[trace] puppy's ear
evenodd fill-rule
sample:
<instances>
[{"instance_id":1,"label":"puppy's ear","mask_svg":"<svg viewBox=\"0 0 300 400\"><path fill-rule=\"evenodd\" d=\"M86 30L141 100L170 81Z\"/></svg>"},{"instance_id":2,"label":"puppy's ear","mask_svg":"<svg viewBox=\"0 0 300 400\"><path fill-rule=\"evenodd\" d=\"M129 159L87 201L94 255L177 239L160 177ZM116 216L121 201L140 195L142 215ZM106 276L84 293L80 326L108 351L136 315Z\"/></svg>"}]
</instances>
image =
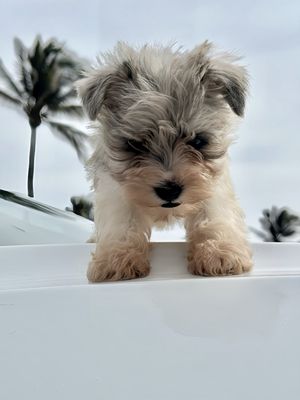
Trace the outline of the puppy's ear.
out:
<instances>
[{"instance_id":1,"label":"puppy's ear","mask_svg":"<svg viewBox=\"0 0 300 400\"><path fill-rule=\"evenodd\" d=\"M113 112L117 112L122 106L122 98L131 91L129 90L138 87L135 71L129 62L125 61L122 64L114 68L103 68L99 70L93 70L87 77L80 80L76 83L78 93L81 98L84 107L87 112L90 119L95 121L103 106Z\"/></svg>"},{"instance_id":2,"label":"puppy's ear","mask_svg":"<svg viewBox=\"0 0 300 400\"><path fill-rule=\"evenodd\" d=\"M213 62L211 67L208 71L207 78L208 79L207 94L211 96L212 95L218 94L222 95L224 99L235 113L236 114L241 117L244 115L245 104L248 86L247 72L244 67L234 64L232 59L228 56L224 56L214 62Z\"/></svg>"},{"instance_id":3,"label":"puppy's ear","mask_svg":"<svg viewBox=\"0 0 300 400\"><path fill-rule=\"evenodd\" d=\"M192 51L190 59L199 76L201 83L205 85L206 89L206 96L211 98L212 97L221 95L231 108L238 116L242 117L244 113L246 97L248 88L248 75L245 68L237 64L238 58L226 53L217 55L212 54L213 44L206 42Z\"/></svg>"}]
</instances>

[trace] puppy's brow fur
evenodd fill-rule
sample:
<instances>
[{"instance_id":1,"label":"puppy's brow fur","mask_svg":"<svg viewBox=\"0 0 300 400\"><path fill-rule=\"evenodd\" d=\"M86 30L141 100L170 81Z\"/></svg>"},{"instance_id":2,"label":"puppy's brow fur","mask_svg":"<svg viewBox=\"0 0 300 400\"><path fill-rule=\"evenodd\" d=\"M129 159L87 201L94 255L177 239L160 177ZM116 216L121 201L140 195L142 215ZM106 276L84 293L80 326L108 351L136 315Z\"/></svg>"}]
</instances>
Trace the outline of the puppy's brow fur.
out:
<instances>
[{"instance_id":1,"label":"puppy's brow fur","mask_svg":"<svg viewBox=\"0 0 300 400\"><path fill-rule=\"evenodd\" d=\"M95 189L95 202L96 250L89 266L88 277L92 281L127 279L143 276L149 274L148 245L152 226L166 226L179 219L184 220L189 244L188 257L188 268L193 274L208 275L219 275L240 273L251 268L251 256L246 237L246 230L243 215L235 198L229 175L227 150L233 138L233 129L239 117L243 116L247 91L247 74L244 68L237 64L237 58L227 53L216 53L211 43L205 42L191 51L182 51L171 46L167 47L146 45L138 49L121 42L111 52L104 54L96 66L86 72L86 77L78 82L78 91L88 115L95 122L94 151L86 167ZM183 188L176 201L159 198L155 188L164 186L168 181Z\"/></svg>"}]
</instances>

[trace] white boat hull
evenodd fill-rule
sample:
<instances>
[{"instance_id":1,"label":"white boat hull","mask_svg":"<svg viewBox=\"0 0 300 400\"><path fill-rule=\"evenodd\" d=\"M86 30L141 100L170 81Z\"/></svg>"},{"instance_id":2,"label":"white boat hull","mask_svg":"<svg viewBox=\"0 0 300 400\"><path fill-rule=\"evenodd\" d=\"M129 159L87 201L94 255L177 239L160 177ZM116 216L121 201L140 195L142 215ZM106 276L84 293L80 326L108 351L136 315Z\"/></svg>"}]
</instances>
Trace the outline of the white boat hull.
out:
<instances>
[{"instance_id":1,"label":"white boat hull","mask_svg":"<svg viewBox=\"0 0 300 400\"><path fill-rule=\"evenodd\" d=\"M254 245L256 267L252 273L244 277L198 278L186 274L183 243L154 244L152 264L153 272L149 278L133 281L90 285L83 275L92 245L68 246L33 246L0 248L0 355L0 399L11 400L83 400L117 400L121 399L156 400L268 400L300 400L300 245Z\"/></svg>"}]
</instances>

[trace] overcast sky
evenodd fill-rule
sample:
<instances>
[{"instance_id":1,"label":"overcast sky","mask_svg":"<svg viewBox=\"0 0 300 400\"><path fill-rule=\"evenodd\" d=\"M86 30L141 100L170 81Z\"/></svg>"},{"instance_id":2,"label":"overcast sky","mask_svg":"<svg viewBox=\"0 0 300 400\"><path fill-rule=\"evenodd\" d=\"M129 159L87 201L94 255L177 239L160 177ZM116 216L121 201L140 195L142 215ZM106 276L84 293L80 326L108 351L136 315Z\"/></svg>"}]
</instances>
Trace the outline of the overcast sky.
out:
<instances>
[{"instance_id":1,"label":"overcast sky","mask_svg":"<svg viewBox=\"0 0 300 400\"><path fill-rule=\"evenodd\" d=\"M188 49L206 39L213 41L222 49L234 51L243 56L251 77L251 96L248 102L245 119L239 128L239 140L231 150L232 164L232 173L236 189L250 225L256 225L262 209L271 205L288 206L300 212L300 101L300 2L291 0L287 2L271 0L267 1L209 0L142 1L50 0L11 0L1 7L0 42L0 58L13 70L14 58L12 41L14 36L18 36L29 46L37 33L42 34L43 38L54 37L66 42L71 49L93 61L98 53L111 48L117 40L125 40L132 44L176 41ZM68 205L70 196L87 193L89 188L82 165L78 161L72 148L52 135L47 128L39 128L37 140L35 191L37 199L62 208ZM0 155L1 159L0 188L26 193L26 183L30 130L25 118L0 105Z\"/></svg>"}]
</instances>

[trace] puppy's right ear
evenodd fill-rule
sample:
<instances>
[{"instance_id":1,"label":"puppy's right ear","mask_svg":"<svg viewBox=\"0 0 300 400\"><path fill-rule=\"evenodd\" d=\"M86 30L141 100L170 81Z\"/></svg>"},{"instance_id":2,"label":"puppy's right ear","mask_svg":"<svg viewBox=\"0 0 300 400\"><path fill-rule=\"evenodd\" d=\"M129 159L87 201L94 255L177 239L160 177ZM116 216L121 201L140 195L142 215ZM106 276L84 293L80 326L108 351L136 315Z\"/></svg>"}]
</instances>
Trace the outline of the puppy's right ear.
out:
<instances>
[{"instance_id":1,"label":"puppy's right ear","mask_svg":"<svg viewBox=\"0 0 300 400\"><path fill-rule=\"evenodd\" d=\"M78 93L82 101L82 103L90 119L95 120L100 112L102 107L104 106L112 112L117 112L122 105L122 98L129 93L129 89L136 88L138 87L135 71L128 61L124 61L119 67L114 69L110 68L103 68L99 70L93 70L87 77L77 81L76 85Z\"/></svg>"}]
</instances>

